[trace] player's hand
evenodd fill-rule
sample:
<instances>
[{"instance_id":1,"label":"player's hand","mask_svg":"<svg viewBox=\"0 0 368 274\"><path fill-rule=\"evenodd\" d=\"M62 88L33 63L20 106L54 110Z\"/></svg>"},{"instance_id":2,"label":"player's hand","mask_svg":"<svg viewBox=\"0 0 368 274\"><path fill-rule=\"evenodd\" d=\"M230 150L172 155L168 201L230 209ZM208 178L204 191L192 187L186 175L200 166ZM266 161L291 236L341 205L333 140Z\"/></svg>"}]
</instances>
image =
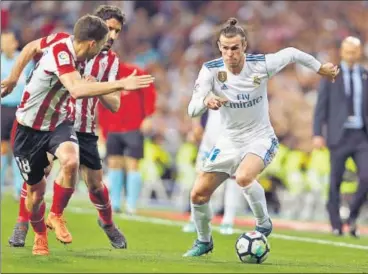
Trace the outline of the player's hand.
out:
<instances>
[{"instance_id":1,"label":"player's hand","mask_svg":"<svg viewBox=\"0 0 368 274\"><path fill-rule=\"evenodd\" d=\"M1 81L1 98L5 97L6 96L12 92L17 83L17 80L15 79L8 78Z\"/></svg>"},{"instance_id":2,"label":"player's hand","mask_svg":"<svg viewBox=\"0 0 368 274\"><path fill-rule=\"evenodd\" d=\"M318 149L322 149L322 148L326 147L326 145L325 138L321 136L314 136L312 141L313 143L314 148Z\"/></svg>"},{"instance_id":3,"label":"player's hand","mask_svg":"<svg viewBox=\"0 0 368 274\"><path fill-rule=\"evenodd\" d=\"M208 109L217 110L229 100L222 98L218 96L212 95L211 95L206 98L205 97L204 103Z\"/></svg>"},{"instance_id":4,"label":"player's hand","mask_svg":"<svg viewBox=\"0 0 368 274\"><path fill-rule=\"evenodd\" d=\"M134 70L132 74L131 74L126 78L119 80L123 82L123 89L126 90L135 90L143 88L149 87L150 84L154 82L154 77L151 75L143 75L137 76L137 70Z\"/></svg>"},{"instance_id":5,"label":"player's hand","mask_svg":"<svg viewBox=\"0 0 368 274\"><path fill-rule=\"evenodd\" d=\"M337 75L339 74L340 70L337 65L333 65L332 63L326 63L322 65L319 70L318 73L319 74L322 76L329 78L332 82L334 82Z\"/></svg>"}]
</instances>

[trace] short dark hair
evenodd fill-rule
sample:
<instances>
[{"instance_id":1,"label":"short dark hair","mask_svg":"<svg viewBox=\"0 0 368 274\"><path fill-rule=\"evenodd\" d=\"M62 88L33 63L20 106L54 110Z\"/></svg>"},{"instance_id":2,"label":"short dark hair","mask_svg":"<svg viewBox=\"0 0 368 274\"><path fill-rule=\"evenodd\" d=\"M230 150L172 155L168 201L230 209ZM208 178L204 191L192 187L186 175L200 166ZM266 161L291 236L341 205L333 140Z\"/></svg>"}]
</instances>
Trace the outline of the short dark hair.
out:
<instances>
[{"instance_id":1,"label":"short dark hair","mask_svg":"<svg viewBox=\"0 0 368 274\"><path fill-rule=\"evenodd\" d=\"M227 21L224 25L220 30L218 38L219 39L221 35L225 36L227 38L231 38L237 36L235 35L239 35L247 41L248 35L246 30L242 27L238 25L238 21L236 18L232 17L227 20Z\"/></svg>"},{"instance_id":2,"label":"short dark hair","mask_svg":"<svg viewBox=\"0 0 368 274\"><path fill-rule=\"evenodd\" d=\"M118 7L110 5L100 5L94 12L93 14L98 17L105 21L113 18L120 22L123 26L125 24L126 20L125 15Z\"/></svg>"},{"instance_id":3,"label":"short dark hair","mask_svg":"<svg viewBox=\"0 0 368 274\"><path fill-rule=\"evenodd\" d=\"M93 15L87 14L82 17L75 23L74 28L74 32L73 30L75 40L78 41L87 41L91 40L100 41L105 38L109 31L109 30L106 24L102 19L98 17Z\"/></svg>"}]
</instances>

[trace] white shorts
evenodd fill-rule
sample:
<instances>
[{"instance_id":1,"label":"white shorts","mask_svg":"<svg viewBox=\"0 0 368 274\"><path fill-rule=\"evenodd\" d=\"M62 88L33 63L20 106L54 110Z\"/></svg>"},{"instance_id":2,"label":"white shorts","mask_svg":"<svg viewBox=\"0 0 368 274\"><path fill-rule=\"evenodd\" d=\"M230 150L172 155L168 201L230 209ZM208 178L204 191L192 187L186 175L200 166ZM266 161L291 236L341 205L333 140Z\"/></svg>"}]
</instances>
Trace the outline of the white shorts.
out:
<instances>
[{"instance_id":1,"label":"white shorts","mask_svg":"<svg viewBox=\"0 0 368 274\"><path fill-rule=\"evenodd\" d=\"M203 169L201 169L205 160L209 155L211 151L215 144L215 142L206 142L205 138L204 140L203 138L204 142L202 142L199 148L196 160L196 165L195 165L197 173L198 172L202 170Z\"/></svg>"},{"instance_id":2,"label":"white shorts","mask_svg":"<svg viewBox=\"0 0 368 274\"><path fill-rule=\"evenodd\" d=\"M226 173L230 176L234 176L236 171L242 160L246 154L251 153L257 155L263 159L265 167L269 165L275 156L278 150L279 145L278 140L275 136L269 137L260 138L254 141L247 143L243 143L241 144L230 140L226 137L222 136L218 140L216 144L212 149L208 156L203 162L203 164L200 170L206 172L222 172Z\"/></svg>"}]
</instances>

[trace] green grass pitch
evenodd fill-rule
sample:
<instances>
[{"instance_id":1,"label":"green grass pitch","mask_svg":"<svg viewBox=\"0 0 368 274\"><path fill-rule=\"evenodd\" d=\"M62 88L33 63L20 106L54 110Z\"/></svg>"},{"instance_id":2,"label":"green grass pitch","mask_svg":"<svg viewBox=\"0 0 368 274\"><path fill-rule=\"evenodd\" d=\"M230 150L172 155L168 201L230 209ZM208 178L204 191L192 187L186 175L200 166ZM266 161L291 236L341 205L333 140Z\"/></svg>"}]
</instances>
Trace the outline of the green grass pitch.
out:
<instances>
[{"instance_id":1,"label":"green grass pitch","mask_svg":"<svg viewBox=\"0 0 368 274\"><path fill-rule=\"evenodd\" d=\"M234 246L238 234L223 236L214 230L214 252L207 256L196 258L183 258L182 254L192 245L195 235L182 233L179 224L172 222L153 223L156 219L148 218L132 219L116 216L115 221L124 232L128 240L128 250L116 250L111 247L106 237L97 224L96 219L97 214L89 203L83 202L83 212L75 210L81 203L72 200L65 214L69 228L73 236L73 244L65 246L57 241L52 231L49 235L50 257L36 257L31 254L34 232L29 232L25 248L10 248L7 242L13 228L18 208L17 203L9 196L5 196L1 203L1 273L19 272L36 273L95 272L109 273L118 272L198 272L216 273L233 272L293 272L368 273L368 238L364 237L358 240L347 237L339 238L321 233L314 233L274 230L275 237L270 236L271 252L269 258L261 265L242 264L236 256ZM242 227L241 231L250 231L252 227ZM289 239L282 239L282 235L289 235ZM324 244L316 243L322 239ZM300 241L307 238L309 242Z\"/></svg>"}]
</instances>

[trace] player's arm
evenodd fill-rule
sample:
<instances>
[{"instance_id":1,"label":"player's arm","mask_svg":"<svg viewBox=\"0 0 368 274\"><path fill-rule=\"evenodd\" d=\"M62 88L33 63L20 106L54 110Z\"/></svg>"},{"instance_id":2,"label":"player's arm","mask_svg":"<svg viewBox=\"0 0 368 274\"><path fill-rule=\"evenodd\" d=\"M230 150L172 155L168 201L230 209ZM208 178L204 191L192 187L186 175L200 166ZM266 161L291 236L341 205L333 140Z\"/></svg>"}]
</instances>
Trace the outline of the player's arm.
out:
<instances>
[{"instance_id":1,"label":"player's arm","mask_svg":"<svg viewBox=\"0 0 368 274\"><path fill-rule=\"evenodd\" d=\"M108 109L112 112L115 113L119 110L120 106L121 95L121 91L120 90L112 93L100 96L99 97L100 101L104 107Z\"/></svg>"},{"instance_id":2,"label":"player's arm","mask_svg":"<svg viewBox=\"0 0 368 274\"><path fill-rule=\"evenodd\" d=\"M208 68L204 66L203 65L200 71L194 87L193 92L188 108L188 114L190 117L194 117L202 115L207 109L207 106L205 101L208 96L210 95L211 91L213 88L213 78L212 74Z\"/></svg>"},{"instance_id":3,"label":"player's arm","mask_svg":"<svg viewBox=\"0 0 368 274\"><path fill-rule=\"evenodd\" d=\"M9 78L14 80L17 82L22 72L28 63L38 54L42 53L41 42L43 38L41 38L28 43L22 50L17 58L15 63L9 76Z\"/></svg>"},{"instance_id":4,"label":"player's arm","mask_svg":"<svg viewBox=\"0 0 368 274\"><path fill-rule=\"evenodd\" d=\"M306 67L311 69L320 75L328 77L334 79L339 71L337 67L330 63L322 64L316 59L311 55L292 47L288 47L275 53L265 55L267 75L270 77L274 75L280 71L286 66L293 63L298 63Z\"/></svg>"},{"instance_id":5,"label":"player's arm","mask_svg":"<svg viewBox=\"0 0 368 274\"><path fill-rule=\"evenodd\" d=\"M139 89L143 87L147 87L149 84L153 82L153 77L150 75L136 76L136 70L129 76L125 78L115 81L111 82L89 82L85 80L81 77L80 73L75 70L70 72L65 73L59 76L59 78L64 87L68 90L71 96L76 99L87 98L97 96L104 95L122 90L132 90Z\"/></svg>"},{"instance_id":6,"label":"player's arm","mask_svg":"<svg viewBox=\"0 0 368 274\"><path fill-rule=\"evenodd\" d=\"M109 94L99 96L99 99L103 106L108 109L112 112L116 113L120 108L121 92L120 90ZM116 57L113 63L109 72L108 79L109 82L117 80L116 79L118 74L119 68L119 61L117 57Z\"/></svg>"},{"instance_id":7,"label":"player's arm","mask_svg":"<svg viewBox=\"0 0 368 274\"><path fill-rule=\"evenodd\" d=\"M30 42L25 46L24 46L16 60L15 64L13 66L8 78L3 80L1 83L2 92L1 90L1 97L5 96L12 92L17 83L22 72L30 61L38 54L42 54L43 50L55 42L61 39L68 37L69 35L65 33L59 33L52 35L35 40Z\"/></svg>"},{"instance_id":8,"label":"player's arm","mask_svg":"<svg viewBox=\"0 0 368 274\"><path fill-rule=\"evenodd\" d=\"M22 72L30 61L36 56L36 54L40 52L40 43L41 39L39 39L31 42L26 45L22 50L17 58L15 63L8 77L1 82L1 97L3 97L11 93L17 84L18 81Z\"/></svg>"}]
</instances>

